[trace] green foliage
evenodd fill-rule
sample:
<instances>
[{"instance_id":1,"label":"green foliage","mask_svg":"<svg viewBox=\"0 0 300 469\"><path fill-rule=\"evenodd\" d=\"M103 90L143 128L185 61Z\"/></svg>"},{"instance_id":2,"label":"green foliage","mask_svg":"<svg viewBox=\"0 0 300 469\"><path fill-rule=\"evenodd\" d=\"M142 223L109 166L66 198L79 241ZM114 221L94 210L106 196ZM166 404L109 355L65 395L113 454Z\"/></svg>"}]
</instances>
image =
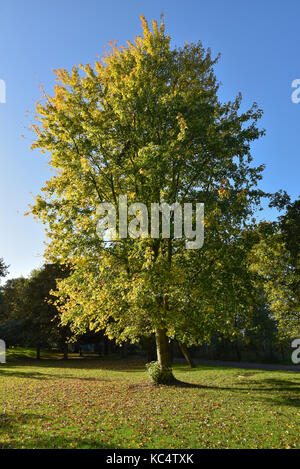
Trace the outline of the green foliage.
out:
<instances>
[{"instance_id":1,"label":"green foliage","mask_svg":"<svg viewBox=\"0 0 300 469\"><path fill-rule=\"evenodd\" d=\"M257 288L263 288L271 312L278 325L279 334L282 339L287 339L299 336L300 330L300 280L299 278L300 258L298 253L299 247L290 242L298 235L296 228L292 228L287 231L287 215L284 219L284 228L283 230L280 223L263 223L259 225L257 229L258 239L251 252L251 270L256 274L255 281ZM289 231L290 235L286 235Z\"/></svg>"},{"instance_id":2,"label":"green foliage","mask_svg":"<svg viewBox=\"0 0 300 469\"><path fill-rule=\"evenodd\" d=\"M161 384L172 384L174 381L174 377L171 369L164 369L162 370L158 362L157 361L153 361L151 362L146 364L146 368L149 376L154 383L158 385Z\"/></svg>"},{"instance_id":3,"label":"green foliage","mask_svg":"<svg viewBox=\"0 0 300 469\"><path fill-rule=\"evenodd\" d=\"M21 360L32 360L36 358L36 350L32 347L28 347L10 346L6 351L6 358L8 362L17 362L17 363ZM52 359L54 360L62 358L62 355L48 349L41 349L41 359ZM27 367L29 364L27 362Z\"/></svg>"},{"instance_id":4,"label":"green foliage","mask_svg":"<svg viewBox=\"0 0 300 469\"><path fill-rule=\"evenodd\" d=\"M8 271L8 266L6 265L5 264L3 259L1 257L0 259L0 277L5 277L7 275Z\"/></svg>"},{"instance_id":5,"label":"green foliage","mask_svg":"<svg viewBox=\"0 0 300 469\"><path fill-rule=\"evenodd\" d=\"M293 203L289 203L286 207L286 213L279 218L279 224L280 228L286 247L289 251L291 255L291 260L295 266L298 261L300 253L300 201L299 197L297 201L296 199Z\"/></svg>"},{"instance_id":6,"label":"green foliage","mask_svg":"<svg viewBox=\"0 0 300 469\"><path fill-rule=\"evenodd\" d=\"M47 346L54 343L61 346L70 338L70 331L68 327L61 327L56 307L51 302L51 290L56 288L56 283L57 279L65 277L68 273L68 269L56 264L46 264L41 269L33 271L28 279L20 278L8 280L2 289L1 320L1 330L3 338L10 344L24 344L38 347Z\"/></svg>"}]
</instances>

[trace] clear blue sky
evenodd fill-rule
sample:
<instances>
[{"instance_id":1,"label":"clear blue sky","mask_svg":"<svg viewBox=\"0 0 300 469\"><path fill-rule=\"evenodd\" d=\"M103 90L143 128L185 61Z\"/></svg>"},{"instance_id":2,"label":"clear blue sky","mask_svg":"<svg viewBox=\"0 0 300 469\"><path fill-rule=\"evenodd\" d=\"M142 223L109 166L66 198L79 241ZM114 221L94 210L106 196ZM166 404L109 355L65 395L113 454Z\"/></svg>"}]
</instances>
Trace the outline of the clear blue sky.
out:
<instances>
[{"instance_id":1,"label":"clear blue sky","mask_svg":"<svg viewBox=\"0 0 300 469\"><path fill-rule=\"evenodd\" d=\"M264 110L262 125L267 131L267 136L253 146L254 163L265 163L267 167L261 187L268 191L275 191L281 188L287 190L294 200L299 194L300 161L299 156L300 104L292 104L291 97L293 80L300 77L300 29L299 25L300 5L299 0L216 0L212 1L194 0L177 1L135 0L115 0L111 2L99 0L11 0L0 4L0 78L6 82L7 91L6 104L0 104L0 155L1 161L0 184L1 204L0 256L10 265L10 277L27 274L42 263L44 228L31 218L22 215L49 175L49 170L45 167L46 161L38 151L30 151L30 137L21 138L32 121L32 115L35 101L39 99L38 81L42 82L48 92L53 88L54 80L52 69L59 67L71 68L73 64L93 62L108 41L117 39L121 45L141 32L139 15L143 13L149 19L158 19L162 10L165 16L167 32L171 34L174 45L200 40L216 54L221 51L222 57L216 68L217 76L223 85L220 93L221 99L231 99L241 90L244 100L244 106L249 107L255 100ZM272 213L266 210L265 217L273 217ZM31 111L28 118L25 114L26 110Z\"/></svg>"}]
</instances>

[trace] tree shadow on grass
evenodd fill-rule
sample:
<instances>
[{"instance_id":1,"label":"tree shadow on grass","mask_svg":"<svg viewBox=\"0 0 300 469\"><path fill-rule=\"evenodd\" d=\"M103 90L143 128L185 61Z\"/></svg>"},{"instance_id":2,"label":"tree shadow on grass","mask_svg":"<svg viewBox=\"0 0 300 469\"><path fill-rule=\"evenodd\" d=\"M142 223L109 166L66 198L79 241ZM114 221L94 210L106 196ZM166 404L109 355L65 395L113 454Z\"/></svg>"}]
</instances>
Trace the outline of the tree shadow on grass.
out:
<instances>
[{"instance_id":1,"label":"tree shadow on grass","mask_svg":"<svg viewBox=\"0 0 300 469\"><path fill-rule=\"evenodd\" d=\"M254 391L293 391L300 393L300 382L298 386L298 384L293 381L286 380L272 379L265 379L258 381L243 381L243 387L239 386L214 386L203 384L193 383L181 381L176 379L173 386L177 387L188 388L195 388L204 389L219 390L242 391L249 392L249 390ZM260 387L253 387L253 385L258 386Z\"/></svg>"},{"instance_id":2,"label":"tree shadow on grass","mask_svg":"<svg viewBox=\"0 0 300 469\"><path fill-rule=\"evenodd\" d=\"M60 435L49 436L46 431L44 435L24 438L24 428L28 425L34 426L34 428L46 421L52 420L52 417L44 414L43 415L32 413L8 412L6 413L0 413L0 449L31 448L37 449L74 448L109 449L114 449L113 443L111 444L102 441L98 441L96 437L82 437L79 435L74 436ZM13 434L13 438L8 442L4 441L3 437L6 432Z\"/></svg>"},{"instance_id":3,"label":"tree shadow on grass","mask_svg":"<svg viewBox=\"0 0 300 469\"><path fill-rule=\"evenodd\" d=\"M77 379L85 381L111 381L110 379L102 377L77 376L71 373L69 374L64 372L64 370L77 371L108 371L124 373L140 373L145 371L145 361L138 359L123 361L89 358L79 360L74 359L66 360L52 360L48 359L42 360L17 360L11 361L4 365L2 369L0 365L0 379L5 376L10 377L29 378L45 380L48 379ZM26 368L26 371L20 371L21 366L22 367ZM60 370L64 373L59 374ZM41 371L37 371L38 367ZM49 371L53 368L53 372Z\"/></svg>"},{"instance_id":4,"label":"tree shadow on grass","mask_svg":"<svg viewBox=\"0 0 300 469\"><path fill-rule=\"evenodd\" d=\"M115 445L100 441L93 438L70 437L64 436L57 436L55 437L49 437L31 438L26 441L26 443L22 442L18 443L16 442L8 443L0 441L0 449L20 449L24 448L31 449L100 449L98 450L107 449L116 449Z\"/></svg>"},{"instance_id":5,"label":"tree shadow on grass","mask_svg":"<svg viewBox=\"0 0 300 469\"><path fill-rule=\"evenodd\" d=\"M11 377L15 378L15 377L19 378L36 379L48 379L48 375L38 372L23 372L14 370L10 371L6 370L0 370L0 379L3 377Z\"/></svg>"},{"instance_id":6,"label":"tree shadow on grass","mask_svg":"<svg viewBox=\"0 0 300 469\"><path fill-rule=\"evenodd\" d=\"M252 399L262 401L267 401L269 404L278 406L280 405L284 405L292 407L300 407L300 386L294 381L273 378L275 379L270 378L257 381L243 381L243 386L217 386L185 382L176 379L173 385L174 388L197 389L205 390L226 391L233 393L238 393L248 398L249 396L249 392L253 393Z\"/></svg>"},{"instance_id":7,"label":"tree shadow on grass","mask_svg":"<svg viewBox=\"0 0 300 469\"><path fill-rule=\"evenodd\" d=\"M63 369L67 368L71 369L90 370L108 370L126 372L139 372L145 369L146 360L139 357L135 357L127 359L107 358L84 357L82 358L71 358L67 360L59 359L44 359L38 360L34 359L10 360L3 366L11 368L23 366L43 368L50 368ZM0 368L0 374L1 372L1 366Z\"/></svg>"},{"instance_id":8,"label":"tree shadow on grass","mask_svg":"<svg viewBox=\"0 0 300 469\"><path fill-rule=\"evenodd\" d=\"M23 413L19 412L13 413L9 412L0 413L0 431L2 432L8 430L16 429L20 426L23 426L38 421L42 421L48 419L49 421L49 417L43 415L31 413ZM1 448L1 442L0 445Z\"/></svg>"},{"instance_id":9,"label":"tree shadow on grass","mask_svg":"<svg viewBox=\"0 0 300 469\"><path fill-rule=\"evenodd\" d=\"M115 378L91 376L79 376L75 374L67 373L56 374L55 370L81 370L123 372L130 374L144 371L144 360L137 358L131 360L121 361L104 359L92 360L87 359L78 361L74 360L65 361L59 360L48 360L19 362L9 363L2 370L0 366L0 382L2 377L8 377L31 378L39 380L46 380L50 379L55 380L66 379L90 382L114 382ZM247 370L243 370L243 374L235 374L233 378L238 380L229 385L211 385L203 383L196 383L184 382L177 378L171 387L176 388L180 388L206 390L212 390L220 392L226 392L239 393L247 399L250 391L252 395L250 399L259 400L264 400L271 404L282 405L286 405L296 407L300 406L300 388L297 383L298 377L297 373L291 380L290 376L285 378L287 371L276 371L277 378L264 378L263 371L259 371L255 372ZM199 367L192 369L185 367L175 368L176 374L187 373L199 372ZM131 389L151 386L151 383L139 383L130 386ZM28 371L24 371L18 370L22 366L28 366ZM217 373L219 368L211 367L211 369ZM206 365L205 370L210 369ZM38 367L41 371L34 369ZM49 371L53 367L53 372Z\"/></svg>"},{"instance_id":10,"label":"tree shadow on grass","mask_svg":"<svg viewBox=\"0 0 300 469\"><path fill-rule=\"evenodd\" d=\"M66 374L60 375L35 371L27 371L23 372L12 369L12 371L8 370L0 370L0 384L1 382L1 378L6 377L16 378L41 380L42 381L59 379L58 380L64 379L69 380L75 380L95 382L111 382L112 380L107 378L95 377L82 377L70 374Z\"/></svg>"}]
</instances>

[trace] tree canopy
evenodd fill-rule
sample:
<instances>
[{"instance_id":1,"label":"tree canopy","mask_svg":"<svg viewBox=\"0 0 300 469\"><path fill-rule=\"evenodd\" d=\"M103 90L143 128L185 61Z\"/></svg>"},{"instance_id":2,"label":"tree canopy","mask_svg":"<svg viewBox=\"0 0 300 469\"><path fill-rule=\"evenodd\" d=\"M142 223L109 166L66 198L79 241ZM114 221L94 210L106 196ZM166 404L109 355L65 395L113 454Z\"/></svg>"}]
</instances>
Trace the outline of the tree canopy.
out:
<instances>
[{"instance_id":1,"label":"tree canopy","mask_svg":"<svg viewBox=\"0 0 300 469\"><path fill-rule=\"evenodd\" d=\"M234 335L236 319L247 320L253 309L247 257L247 227L263 193L257 188L264 167L252 165L251 144L265 133L256 126L263 112L255 104L246 112L240 112L241 96L223 104L218 97L219 84L213 71L217 60L199 42L172 49L170 36L166 34L163 18L159 26L154 20L152 31L142 15L143 35L121 47L113 43L102 59L91 65L73 67L71 72L61 69L55 71L57 80L53 96L44 93L37 107L34 147L49 155L49 164L56 172L42 190L30 212L45 223L49 240L46 256L51 261L70 265L72 275L58 283L57 300L65 324L70 322L74 330L104 329L108 335L119 340L138 340L143 335L156 333L159 367L168 368L168 337L175 337L188 344L197 343L209 338L212 330ZM205 203L205 241L202 250L186 250L184 239L177 239L172 231L169 239L147 237L142 239L121 238L109 243L96 235L96 209L101 202L112 202L117 208L120 195L126 195L131 202L142 202L149 208L151 203Z\"/></svg>"}]
</instances>

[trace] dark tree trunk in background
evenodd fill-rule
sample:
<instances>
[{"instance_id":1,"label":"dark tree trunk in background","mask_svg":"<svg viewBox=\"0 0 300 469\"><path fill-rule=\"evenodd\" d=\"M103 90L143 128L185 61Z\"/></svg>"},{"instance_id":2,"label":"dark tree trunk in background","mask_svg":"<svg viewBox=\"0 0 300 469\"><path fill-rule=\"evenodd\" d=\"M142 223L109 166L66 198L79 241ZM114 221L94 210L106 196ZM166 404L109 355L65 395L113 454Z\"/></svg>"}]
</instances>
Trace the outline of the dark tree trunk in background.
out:
<instances>
[{"instance_id":1,"label":"dark tree trunk in background","mask_svg":"<svg viewBox=\"0 0 300 469\"><path fill-rule=\"evenodd\" d=\"M99 358L103 357L102 356L102 342L98 342L96 346L96 350L95 350L98 354Z\"/></svg>"},{"instance_id":2,"label":"dark tree trunk in background","mask_svg":"<svg viewBox=\"0 0 300 469\"><path fill-rule=\"evenodd\" d=\"M41 349L40 345L37 345L36 350L36 359L39 360L40 360L40 355Z\"/></svg>"},{"instance_id":3,"label":"dark tree trunk in background","mask_svg":"<svg viewBox=\"0 0 300 469\"><path fill-rule=\"evenodd\" d=\"M239 361L241 361L241 355L238 341L236 340L234 345L236 353L237 359Z\"/></svg>"},{"instance_id":4,"label":"dark tree trunk in background","mask_svg":"<svg viewBox=\"0 0 300 469\"><path fill-rule=\"evenodd\" d=\"M186 345L178 341L178 344L181 351L184 357L191 368L193 368L195 367L195 363L194 363L186 346Z\"/></svg>"},{"instance_id":5,"label":"dark tree trunk in background","mask_svg":"<svg viewBox=\"0 0 300 469\"><path fill-rule=\"evenodd\" d=\"M108 339L105 335L104 338L104 355L108 355L109 351L109 348Z\"/></svg>"},{"instance_id":6,"label":"dark tree trunk in background","mask_svg":"<svg viewBox=\"0 0 300 469\"><path fill-rule=\"evenodd\" d=\"M283 345L281 344L280 346L282 359L283 363L285 360L285 355Z\"/></svg>"},{"instance_id":7,"label":"dark tree trunk in background","mask_svg":"<svg viewBox=\"0 0 300 469\"><path fill-rule=\"evenodd\" d=\"M63 359L66 360L68 359L68 343L66 343L64 344L63 355Z\"/></svg>"},{"instance_id":8,"label":"dark tree trunk in background","mask_svg":"<svg viewBox=\"0 0 300 469\"><path fill-rule=\"evenodd\" d=\"M170 354L170 361L172 365L174 361L174 342L172 339L170 343L169 342Z\"/></svg>"},{"instance_id":9,"label":"dark tree trunk in background","mask_svg":"<svg viewBox=\"0 0 300 469\"><path fill-rule=\"evenodd\" d=\"M121 358L127 358L128 354L128 344L126 343L125 342L121 348L120 353L121 351Z\"/></svg>"}]
</instances>

